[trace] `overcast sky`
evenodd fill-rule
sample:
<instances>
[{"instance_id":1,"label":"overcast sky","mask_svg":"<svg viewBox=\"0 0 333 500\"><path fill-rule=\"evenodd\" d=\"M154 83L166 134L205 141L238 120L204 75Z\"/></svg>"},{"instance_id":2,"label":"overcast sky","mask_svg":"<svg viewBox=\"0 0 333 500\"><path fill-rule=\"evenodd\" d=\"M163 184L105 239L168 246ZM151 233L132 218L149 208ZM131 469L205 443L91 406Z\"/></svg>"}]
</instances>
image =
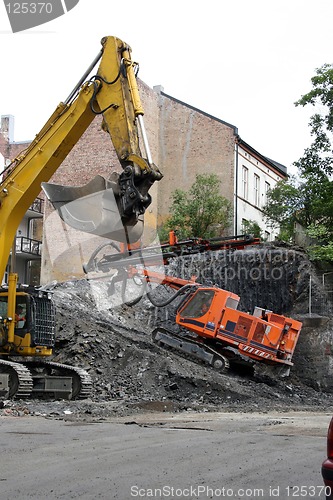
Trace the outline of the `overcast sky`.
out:
<instances>
[{"instance_id":1,"label":"overcast sky","mask_svg":"<svg viewBox=\"0 0 333 500\"><path fill-rule=\"evenodd\" d=\"M120 2L112 0L80 0L77 6L65 15L39 27L12 35L3 2L0 6L0 46L1 60L0 97L0 114L11 114L15 116L15 141L32 139L51 114L58 103L65 99L100 50L100 39L107 35L117 36L131 45L133 58L140 63L139 77L149 86L162 85L166 93L174 97L238 127L240 137L263 154L289 167L299 158L310 143L308 120L314 109L295 107L293 103L312 88L310 80L319 66L333 62L333 0L207 0L200 2L189 0L170 0L163 2L152 0L129 0Z\"/></svg>"}]
</instances>

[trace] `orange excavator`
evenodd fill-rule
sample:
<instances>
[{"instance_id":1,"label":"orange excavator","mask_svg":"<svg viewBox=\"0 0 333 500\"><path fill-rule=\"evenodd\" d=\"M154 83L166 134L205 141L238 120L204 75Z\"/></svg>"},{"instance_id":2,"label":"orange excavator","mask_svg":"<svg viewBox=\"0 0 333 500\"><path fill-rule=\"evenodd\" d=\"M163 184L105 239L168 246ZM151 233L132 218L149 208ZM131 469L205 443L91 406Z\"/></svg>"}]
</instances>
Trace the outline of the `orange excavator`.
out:
<instances>
[{"instance_id":1,"label":"orange excavator","mask_svg":"<svg viewBox=\"0 0 333 500\"><path fill-rule=\"evenodd\" d=\"M222 289L216 286L205 286L195 282L169 276L150 270L144 269L140 277L148 283L158 283L177 290L175 294L163 303L153 298L153 294L147 290L148 299L157 307L163 307L180 297L181 299L176 310L176 324L182 327L181 332L177 334L162 327L156 328L152 334L154 342L174 348L197 358L211 365L219 371L225 371L229 368L230 363L243 364L251 360L279 367L279 374L285 376L289 375L293 354L298 340L302 325L299 321L275 313L259 307L255 308L253 314L237 310L240 298L237 294ZM128 274L138 276L138 269L127 269Z\"/></svg>"},{"instance_id":2,"label":"orange excavator","mask_svg":"<svg viewBox=\"0 0 333 500\"><path fill-rule=\"evenodd\" d=\"M226 371L231 364L251 364L257 362L278 367L279 376L288 376L292 364L292 358L302 326L301 322L259 307L255 307L253 314L237 310L240 297L236 294L211 285L207 286L197 283L194 277L190 280L169 276L146 267L157 265L157 261L152 258L147 248L141 263L139 257L139 249L134 249L132 257L123 252L108 257L104 255L100 261L90 260L90 269L106 271L112 268L117 269L117 273L112 277L109 290L113 294L117 281L122 283L123 301L129 305L137 304L145 294L155 307L164 307L177 299L175 323L180 327L178 334L159 326L153 332L153 340L160 345L171 347L204 361L219 371ZM187 240L184 246L170 235L168 251L164 256L164 263L168 261L168 255L174 256L169 247L178 248L179 252L185 247L186 255L198 252L198 242L203 252L211 250L211 245L217 245L217 239L212 241L206 240ZM158 300L149 286L153 282L173 289L177 292L164 301ZM252 240L243 236L227 238L219 242L218 249L223 248L223 244L232 245L228 248L242 248ZM141 288L138 297L130 302L125 300L125 287L129 278ZM258 244L259 240L255 239L252 244Z\"/></svg>"}]
</instances>

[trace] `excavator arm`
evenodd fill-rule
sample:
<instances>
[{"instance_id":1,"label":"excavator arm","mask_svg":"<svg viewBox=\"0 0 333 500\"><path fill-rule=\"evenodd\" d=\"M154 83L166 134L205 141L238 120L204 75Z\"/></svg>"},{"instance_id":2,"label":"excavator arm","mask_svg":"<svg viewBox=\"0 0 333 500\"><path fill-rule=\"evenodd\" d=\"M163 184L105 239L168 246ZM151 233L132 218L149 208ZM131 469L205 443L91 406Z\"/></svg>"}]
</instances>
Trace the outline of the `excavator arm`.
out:
<instances>
[{"instance_id":1,"label":"excavator arm","mask_svg":"<svg viewBox=\"0 0 333 500\"><path fill-rule=\"evenodd\" d=\"M133 242L140 238L143 228L142 216L151 200L148 192L151 185L163 177L152 161L142 121L143 111L136 81L136 64L131 59L131 48L117 37L104 37L101 42L103 48L64 103L60 103L49 119L26 150L19 155L3 173L3 179L0 185L0 277L4 275L8 257L15 238L17 228L25 213L38 195L42 186L47 196L64 220L75 228L119 241ZM87 186L70 187L48 184L49 180L96 116L103 114L103 129L109 133L123 170L120 174L114 174L110 180L97 175ZM139 143L139 126L145 147L145 158L141 153ZM98 61L99 66L96 74L86 81Z\"/></svg>"}]
</instances>

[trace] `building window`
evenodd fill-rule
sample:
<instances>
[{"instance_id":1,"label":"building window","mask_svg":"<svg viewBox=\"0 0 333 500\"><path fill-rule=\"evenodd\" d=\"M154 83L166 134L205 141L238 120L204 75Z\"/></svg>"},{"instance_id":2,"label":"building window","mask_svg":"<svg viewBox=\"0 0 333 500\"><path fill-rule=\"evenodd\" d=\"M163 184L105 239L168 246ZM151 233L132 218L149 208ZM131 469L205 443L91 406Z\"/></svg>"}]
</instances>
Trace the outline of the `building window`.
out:
<instances>
[{"instance_id":1,"label":"building window","mask_svg":"<svg viewBox=\"0 0 333 500\"><path fill-rule=\"evenodd\" d=\"M270 182L269 184L266 180L265 182L265 204L267 204L268 198L267 199L268 193L270 191L271 187Z\"/></svg>"},{"instance_id":2,"label":"building window","mask_svg":"<svg viewBox=\"0 0 333 500\"><path fill-rule=\"evenodd\" d=\"M242 218L241 229L242 234L246 234L248 226L248 221L249 220Z\"/></svg>"},{"instance_id":3,"label":"building window","mask_svg":"<svg viewBox=\"0 0 333 500\"><path fill-rule=\"evenodd\" d=\"M242 166L242 191L241 195L246 201L248 198L248 168L244 166Z\"/></svg>"},{"instance_id":4,"label":"building window","mask_svg":"<svg viewBox=\"0 0 333 500\"><path fill-rule=\"evenodd\" d=\"M260 178L258 175L254 174L254 205L258 207L259 207L260 201Z\"/></svg>"}]
</instances>

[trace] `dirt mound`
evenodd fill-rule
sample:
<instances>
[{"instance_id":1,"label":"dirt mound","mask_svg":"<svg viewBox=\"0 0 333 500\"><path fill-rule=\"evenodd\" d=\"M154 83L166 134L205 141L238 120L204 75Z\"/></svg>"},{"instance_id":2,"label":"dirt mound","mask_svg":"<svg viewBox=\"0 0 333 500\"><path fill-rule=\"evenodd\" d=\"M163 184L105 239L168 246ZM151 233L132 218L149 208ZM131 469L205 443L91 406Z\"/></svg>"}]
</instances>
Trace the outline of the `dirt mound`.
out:
<instances>
[{"instance_id":1,"label":"dirt mound","mask_svg":"<svg viewBox=\"0 0 333 500\"><path fill-rule=\"evenodd\" d=\"M113 305L114 297L108 296L106 283L90 283L83 280L54 286L53 294L57 307L57 341L54 360L83 367L91 374L93 381L93 392L90 402L71 402L77 411L100 414L129 413L138 409L181 410L189 408L201 410L219 410L266 411L270 409L312 409L320 405L322 409L329 406L329 397L325 393L317 392L292 376L287 379L275 380L270 378L232 372L221 374L209 367L185 358L175 352L159 347L151 341L151 332L160 321L172 321L172 312L170 308L162 312L151 305L145 298L137 306Z\"/></svg>"},{"instance_id":2,"label":"dirt mound","mask_svg":"<svg viewBox=\"0 0 333 500\"><path fill-rule=\"evenodd\" d=\"M134 307L123 305L119 290L110 290L106 280L94 281L79 280L50 286L57 309L57 329L54 361L83 367L90 373L93 381L93 391L90 399L85 401L69 401L45 403L36 401L12 403L7 403L2 411L12 411L21 414L32 413L58 417L73 413L81 418L102 418L116 414L128 414L141 410L176 411L194 409L201 411L266 411L275 409L283 411L291 409L312 410L320 407L323 411L330 406L330 395L310 387L295 369L287 379L280 379L246 373L241 374L231 371L226 374L217 373L212 368L183 357L174 351L161 348L152 342L151 333L156 326L162 324L168 328L174 327L175 304L162 308L155 308L146 297ZM171 263L168 272L185 277L193 269L201 271L203 283L206 274L216 282L217 267L224 268L226 256L220 253L214 256L214 267L211 254L204 259L194 258ZM299 284L293 273L300 274L300 268L308 270L301 258L294 253L291 267L291 258L285 258L286 270L279 273L287 287L295 295L296 286L290 287L286 278L287 273L293 284ZM265 253L262 262L269 262L271 271L279 264ZM233 263L244 267L245 257L234 256ZM250 270L261 258L251 259L246 252ZM169 292L159 287L156 293L161 298L165 297ZM271 283L270 301L278 287L278 283ZM268 290L255 281L256 300L261 289ZM237 294L238 272L234 266L236 279L232 288ZM246 297L250 297L253 281L249 284ZM298 298L302 291L297 291ZM307 288L307 280L303 280Z\"/></svg>"}]
</instances>

